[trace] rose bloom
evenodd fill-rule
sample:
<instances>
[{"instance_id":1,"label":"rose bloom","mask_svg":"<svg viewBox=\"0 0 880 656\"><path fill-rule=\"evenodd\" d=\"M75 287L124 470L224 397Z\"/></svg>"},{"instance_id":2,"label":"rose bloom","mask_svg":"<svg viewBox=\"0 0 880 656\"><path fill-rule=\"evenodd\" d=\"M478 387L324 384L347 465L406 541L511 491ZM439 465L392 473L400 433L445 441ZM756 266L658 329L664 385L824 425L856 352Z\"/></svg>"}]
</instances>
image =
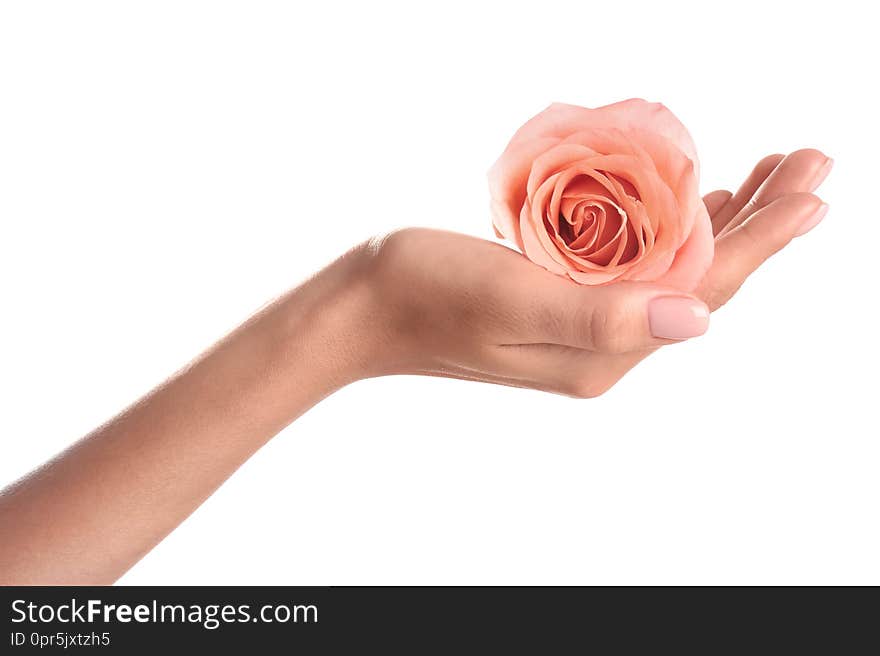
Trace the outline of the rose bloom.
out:
<instances>
[{"instance_id":1,"label":"rose bloom","mask_svg":"<svg viewBox=\"0 0 880 656\"><path fill-rule=\"evenodd\" d=\"M567 276L580 284L597 285L622 280L652 281L691 291L709 268L713 255L712 225L698 190L699 164L694 143L682 124L664 105L633 99L594 109L555 103L520 127L489 173L493 225L498 235L515 243L529 259L556 274Z\"/></svg>"}]
</instances>

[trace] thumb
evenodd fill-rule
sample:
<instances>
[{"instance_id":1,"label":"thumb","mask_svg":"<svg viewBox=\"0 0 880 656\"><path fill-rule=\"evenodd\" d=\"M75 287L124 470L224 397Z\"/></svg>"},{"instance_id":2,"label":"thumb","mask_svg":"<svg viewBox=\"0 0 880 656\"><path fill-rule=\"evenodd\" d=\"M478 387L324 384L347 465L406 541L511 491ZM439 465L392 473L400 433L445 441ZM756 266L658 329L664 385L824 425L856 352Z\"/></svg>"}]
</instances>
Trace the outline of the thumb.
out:
<instances>
[{"instance_id":1,"label":"thumb","mask_svg":"<svg viewBox=\"0 0 880 656\"><path fill-rule=\"evenodd\" d=\"M709 321L709 307L695 296L670 288L646 283L622 282L606 286L593 287L568 285L565 301L558 299L556 311L561 319L550 323L555 329L555 335L545 335L549 341L598 352L619 353L643 350L698 336L706 332Z\"/></svg>"}]
</instances>

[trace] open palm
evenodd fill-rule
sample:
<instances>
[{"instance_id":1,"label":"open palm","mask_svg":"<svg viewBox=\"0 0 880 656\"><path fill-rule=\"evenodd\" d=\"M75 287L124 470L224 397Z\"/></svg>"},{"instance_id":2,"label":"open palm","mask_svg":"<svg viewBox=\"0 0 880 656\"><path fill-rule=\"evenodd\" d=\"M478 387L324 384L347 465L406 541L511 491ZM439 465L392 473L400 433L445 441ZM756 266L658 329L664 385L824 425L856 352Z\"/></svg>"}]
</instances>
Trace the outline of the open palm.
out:
<instances>
[{"instance_id":1,"label":"open palm","mask_svg":"<svg viewBox=\"0 0 880 656\"><path fill-rule=\"evenodd\" d=\"M810 149L762 158L735 194L723 189L704 196L715 234L715 254L712 266L693 295L649 283L624 282L600 287L579 285L536 266L516 252L499 244L459 234L412 227L372 241L365 248L372 301L367 321L379 336L377 350L363 376L403 373L441 376L533 388L580 397L593 397L603 393L656 348L702 332L704 326L689 334L658 333L651 322L650 304L658 298L672 299L686 315L690 306L698 322L707 323L708 312L722 306L766 259L815 225L828 209L813 193L830 169L831 160L819 151Z\"/></svg>"}]
</instances>

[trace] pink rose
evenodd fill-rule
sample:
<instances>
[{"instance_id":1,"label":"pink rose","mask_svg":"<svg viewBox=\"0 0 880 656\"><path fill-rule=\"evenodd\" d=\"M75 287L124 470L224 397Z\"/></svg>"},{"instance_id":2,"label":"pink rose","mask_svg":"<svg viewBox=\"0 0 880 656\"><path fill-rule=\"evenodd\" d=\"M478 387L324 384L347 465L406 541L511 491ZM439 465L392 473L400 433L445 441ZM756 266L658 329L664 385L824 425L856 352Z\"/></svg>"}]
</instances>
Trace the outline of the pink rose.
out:
<instances>
[{"instance_id":1,"label":"pink rose","mask_svg":"<svg viewBox=\"0 0 880 656\"><path fill-rule=\"evenodd\" d=\"M633 99L594 109L555 103L529 121L517 131L489 174L492 216L497 235L515 243L528 258L550 271L583 284L596 285L621 280L653 281L691 291L707 270L714 254L711 222L698 190L699 165L694 143L683 124L663 105Z\"/></svg>"}]
</instances>

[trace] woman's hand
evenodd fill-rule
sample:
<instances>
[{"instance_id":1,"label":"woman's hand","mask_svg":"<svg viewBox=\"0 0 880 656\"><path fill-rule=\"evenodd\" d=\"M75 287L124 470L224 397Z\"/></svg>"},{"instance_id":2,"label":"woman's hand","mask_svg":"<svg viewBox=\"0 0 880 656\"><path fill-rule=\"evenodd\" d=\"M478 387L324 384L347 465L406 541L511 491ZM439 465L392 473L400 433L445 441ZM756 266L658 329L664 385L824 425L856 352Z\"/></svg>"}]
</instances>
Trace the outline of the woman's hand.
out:
<instances>
[{"instance_id":1,"label":"woman's hand","mask_svg":"<svg viewBox=\"0 0 880 656\"><path fill-rule=\"evenodd\" d=\"M721 190L705 197L716 228L716 256L710 272L694 296L651 284L621 283L603 287L584 287L549 273L504 246L461 235L418 229L400 231L361 246L266 307L152 392L35 471L0 491L0 526L8 527L0 541L0 584L89 584L113 582L182 521L259 447L322 398L357 378L397 373L420 373L530 387L582 397L599 395L656 347L704 332L709 311L723 304L765 259L820 220L825 208L811 193L831 165L818 151L800 151L789 156L764 158L736 195Z\"/></svg>"},{"instance_id":2,"label":"woman's hand","mask_svg":"<svg viewBox=\"0 0 880 656\"><path fill-rule=\"evenodd\" d=\"M397 373L435 375L540 389L580 397L595 397L608 389L656 347L703 334L708 325L708 313L726 303L753 271L795 237L815 226L828 208L813 193L830 169L831 160L817 150L800 150L788 156L772 155L761 160L736 194L721 190L708 194L704 199L713 221L716 253L713 265L694 295L647 283L628 282L599 287L582 286L549 273L505 246L463 235L419 228L405 229L366 244L359 255L370 263L357 273L368 277L369 323L378 334L377 348L361 375L373 376Z\"/></svg>"}]
</instances>

